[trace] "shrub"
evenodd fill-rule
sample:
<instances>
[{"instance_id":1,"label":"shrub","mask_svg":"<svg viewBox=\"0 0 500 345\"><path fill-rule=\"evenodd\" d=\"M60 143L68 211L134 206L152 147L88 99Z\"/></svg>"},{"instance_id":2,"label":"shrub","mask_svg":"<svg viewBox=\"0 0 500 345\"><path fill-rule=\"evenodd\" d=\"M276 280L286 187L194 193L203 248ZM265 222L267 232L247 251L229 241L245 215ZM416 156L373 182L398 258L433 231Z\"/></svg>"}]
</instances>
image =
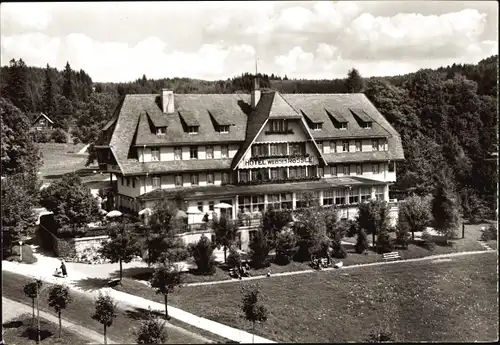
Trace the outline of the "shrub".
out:
<instances>
[{"instance_id":1,"label":"shrub","mask_svg":"<svg viewBox=\"0 0 500 345\"><path fill-rule=\"evenodd\" d=\"M378 253L384 253L391 252L394 248L393 244L390 238L389 232L387 231L382 231L378 233L378 234L376 242L376 248Z\"/></svg>"},{"instance_id":2,"label":"shrub","mask_svg":"<svg viewBox=\"0 0 500 345\"><path fill-rule=\"evenodd\" d=\"M276 254L275 261L280 264L284 264L285 265L291 262L293 257L298 250L297 243L297 239L295 234L291 231L283 231L278 233L276 237Z\"/></svg>"},{"instance_id":3,"label":"shrub","mask_svg":"<svg viewBox=\"0 0 500 345\"><path fill-rule=\"evenodd\" d=\"M358 254L362 254L364 252L368 249L368 245L367 236L366 232L362 229L360 229L357 235L357 240L355 246L355 250Z\"/></svg>"},{"instance_id":4,"label":"shrub","mask_svg":"<svg viewBox=\"0 0 500 345\"><path fill-rule=\"evenodd\" d=\"M147 319L141 322L140 328L137 332L137 344L164 344L167 340L167 334L165 330L165 325L166 321L155 318L149 306L147 314Z\"/></svg>"},{"instance_id":5,"label":"shrub","mask_svg":"<svg viewBox=\"0 0 500 345\"><path fill-rule=\"evenodd\" d=\"M408 243L410 239L410 234L407 229L406 227L397 227L396 230L396 244L402 248L405 249L408 247Z\"/></svg>"},{"instance_id":6,"label":"shrub","mask_svg":"<svg viewBox=\"0 0 500 345\"><path fill-rule=\"evenodd\" d=\"M424 243L424 246L428 248L426 249L433 250L435 247L435 243L432 237L432 235L427 232L424 232L422 235L422 239Z\"/></svg>"},{"instance_id":7,"label":"shrub","mask_svg":"<svg viewBox=\"0 0 500 345\"><path fill-rule=\"evenodd\" d=\"M210 239L203 234L200 239L195 246L191 247L192 253L199 272L206 274L211 274L215 273L215 257L213 254L213 247Z\"/></svg>"},{"instance_id":8,"label":"shrub","mask_svg":"<svg viewBox=\"0 0 500 345\"><path fill-rule=\"evenodd\" d=\"M260 268L269 266L269 263L267 259L267 256L270 250L268 241L262 230L257 230L249 245L250 251L250 255L253 267Z\"/></svg>"},{"instance_id":9,"label":"shrub","mask_svg":"<svg viewBox=\"0 0 500 345\"><path fill-rule=\"evenodd\" d=\"M50 133L44 130L40 131L33 131L33 137L35 142L40 143L46 143L50 142L51 138L51 137Z\"/></svg>"},{"instance_id":10,"label":"shrub","mask_svg":"<svg viewBox=\"0 0 500 345\"><path fill-rule=\"evenodd\" d=\"M236 267L240 265L241 263L241 256L239 252L233 247L231 247L226 261L229 267Z\"/></svg>"},{"instance_id":11,"label":"shrub","mask_svg":"<svg viewBox=\"0 0 500 345\"><path fill-rule=\"evenodd\" d=\"M28 264L33 264L37 262L37 258L34 255L31 246L27 245L23 245L22 248L22 261L20 261L20 247L21 246L17 245L12 247L12 255L6 259L10 260L8 261L13 261L20 262Z\"/></svg>"},{"instance_id":12,"label":"shrub","mask_svg":"<svg viewBox=\"0 0 500 345\"><path fill-rule=\"evenodd\" d=\"M333 241L332 245L333 249L333 257L337 258L338 259L342 259L347 257L347 252L345 249L342 245L340 241Z\"/></svg>"},{"instance_id":13,"label":"shrub","mask_svg":"<svg viewBox=\"0 0 500 345\"><path fill-rule=\"evenodd\" d=\"M54 130L53 130L50 137L51 137L51 141L52 140L56 143L67 143L67 138L66 134L62 129L58 128Z\"/></svg>"},{"instance_id":14,"label":"shrub","mask_svg":"<svg viewBox=\"0 0 500 345\"><path fill-rule=\"evenodd\" d=\"M497 240L497 230L496 228L492 223L489 227L483 230L481 230L481 234L480 239L482 241Z\"/></svg>"}]
</instances>

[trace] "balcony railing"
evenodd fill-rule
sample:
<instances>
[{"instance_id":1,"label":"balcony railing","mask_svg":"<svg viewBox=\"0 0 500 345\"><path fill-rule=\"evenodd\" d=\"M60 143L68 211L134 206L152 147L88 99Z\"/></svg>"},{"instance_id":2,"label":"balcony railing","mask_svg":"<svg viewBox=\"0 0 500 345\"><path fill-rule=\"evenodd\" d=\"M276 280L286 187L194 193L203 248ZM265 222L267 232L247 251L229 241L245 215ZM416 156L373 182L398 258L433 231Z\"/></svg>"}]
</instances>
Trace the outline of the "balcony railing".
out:
<instances>
[{"instance_id":1,"label":"balcony railing","mask_svg":"<svg viewBox=\"0 0 500 345\"><path fill-rule=\"evenodd\" d=\"M285 130L269 130L265 131L266 136L267 135L272 134L294 134L294 131L291 129L287 129Z\"/></svg>"}]
</instances>

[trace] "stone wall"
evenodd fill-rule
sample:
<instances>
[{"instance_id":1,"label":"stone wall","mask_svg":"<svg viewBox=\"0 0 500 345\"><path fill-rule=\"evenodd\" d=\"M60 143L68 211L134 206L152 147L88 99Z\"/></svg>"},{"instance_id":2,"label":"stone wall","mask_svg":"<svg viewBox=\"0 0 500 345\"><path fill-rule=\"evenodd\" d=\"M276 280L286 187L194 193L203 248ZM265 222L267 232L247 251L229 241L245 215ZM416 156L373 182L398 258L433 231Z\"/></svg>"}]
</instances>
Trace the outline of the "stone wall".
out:
<instances>
[{"instance_id":1,"label":"stone wall","mask_svg":"<svg viewBox=\"0 0 500 345\"><path fill-rule=\"evenodd\" d=\"M73 243L75 254L73 261L77 262L92 263L101 263L105 261L98 255L98 251L102 246L102 241L108 239L108 236L96 236L92 237L87 237L71 239Z\"/></svg>"}]
</instances>

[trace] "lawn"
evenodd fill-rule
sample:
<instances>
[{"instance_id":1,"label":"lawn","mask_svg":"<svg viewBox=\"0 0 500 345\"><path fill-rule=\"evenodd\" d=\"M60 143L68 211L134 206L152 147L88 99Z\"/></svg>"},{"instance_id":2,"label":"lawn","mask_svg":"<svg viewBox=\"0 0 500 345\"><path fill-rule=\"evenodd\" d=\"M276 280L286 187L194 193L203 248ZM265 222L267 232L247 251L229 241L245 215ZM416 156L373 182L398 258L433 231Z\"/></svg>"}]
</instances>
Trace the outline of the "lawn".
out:
<instances>
[{"instance_id":1,"label":"lawn","mask_svg":"<svg viewBox=\"0 0 500 345\"><path fill-rule=\"evenodd\" d=\"M110 339L119 343L135 343L136 337L135 333L140 325L140 321L146 317L143 310L123 310L119 309L117 317L107 332ZM94 308L93 300L84 294L72 290L71 295L74 300L62 314L62 317L76 324L101 332L102 328L101 324L91 318ZM3 272L3 295L15 301L28 304L32 301L23 295L23 286L30 280L26 277L8 272ZM198 341L180 331L174 329L168 328L168 339L167 343L191 343ZM40 309L56 315L52 309L47 306L47 289L42 294L40 302ZM216 336L212 337L208 337L203 334L202 335L216 342L223 339ZM184 325L172 323L187 329ZM187 330L193 331L192 328ZM195 333L201 334L200 331Z\"/></svg>"},{"instance_id":2,"label":"lawn","mask_svg":"<svg viewBox=\"0 0 500 345\"><path fill-rule=\"evenodd\" d=\"M43 156L43 164L40 170L41 177L49 179L63 174L77 171L86 168L85 165L87 159L87 155L78 155L77 152L85 146L81 144L76 145L70 144L63 144L49 143L43 144L38 144Z\"/></svg>"},{"instance_id":3,"label":"lawn","mask_svg":"<svg viewBox=\"0 0 500 345\"><path fill-rule=\"evenodd\" d=\"M32 317L28 314L24 314L17 318L3 324L3 339L6 344L25 345L31 345L36 343L37 337L37 327L31 328ZM58 325L40 318L40 334L41 344L82 345L88 344L89 340L67 330L63 329L61 340L58 337Z\"/></svg>"},{"instance_id":4,"label":"lawn","mask_svg":"<svg viewBox=\"0 0 500 345\"><path fill-rule=\"evenodd\" d=\"M256 327L256 334L280 342L365 342L371 332L387 328L393 335L395 341L454 341L459 342L494 341L498 338L497 257L496 252L447 259L423 261L322 272L314 272L293 276L273 277L256 281L261 287L264 294L264 301L270 312L268 321ZM243 319L239 305L241 301L241 288L248 283L243 281L234 283L180 288L169 296L170 304L197 315L238 328L251 331L251 324ZM162 303L162 298L145 286L130 280L125 280L122 289Z\"/></svg>"}]
</instances>

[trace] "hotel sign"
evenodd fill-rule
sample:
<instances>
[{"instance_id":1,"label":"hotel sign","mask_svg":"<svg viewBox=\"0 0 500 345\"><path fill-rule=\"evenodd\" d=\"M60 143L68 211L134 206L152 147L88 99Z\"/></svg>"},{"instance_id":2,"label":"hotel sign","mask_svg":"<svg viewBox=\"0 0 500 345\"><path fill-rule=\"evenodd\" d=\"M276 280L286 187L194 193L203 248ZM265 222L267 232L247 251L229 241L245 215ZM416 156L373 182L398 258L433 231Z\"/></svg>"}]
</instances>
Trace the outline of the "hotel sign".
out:
<instances>
[{"instance_id":1,"label":"hotel sign","mask_svg":"<svg viewBox=\"0 0 500 345\"><path fill-rule=\"evenodd\" d=\"M281 166L308 165L312 165L316 164L316 157L310 157L301 156L297 157L272 158L260 159L255 159L247 160L243 162L243 167L247 168L256 167L268 167Z\"/></svg>"}]
</instances>

